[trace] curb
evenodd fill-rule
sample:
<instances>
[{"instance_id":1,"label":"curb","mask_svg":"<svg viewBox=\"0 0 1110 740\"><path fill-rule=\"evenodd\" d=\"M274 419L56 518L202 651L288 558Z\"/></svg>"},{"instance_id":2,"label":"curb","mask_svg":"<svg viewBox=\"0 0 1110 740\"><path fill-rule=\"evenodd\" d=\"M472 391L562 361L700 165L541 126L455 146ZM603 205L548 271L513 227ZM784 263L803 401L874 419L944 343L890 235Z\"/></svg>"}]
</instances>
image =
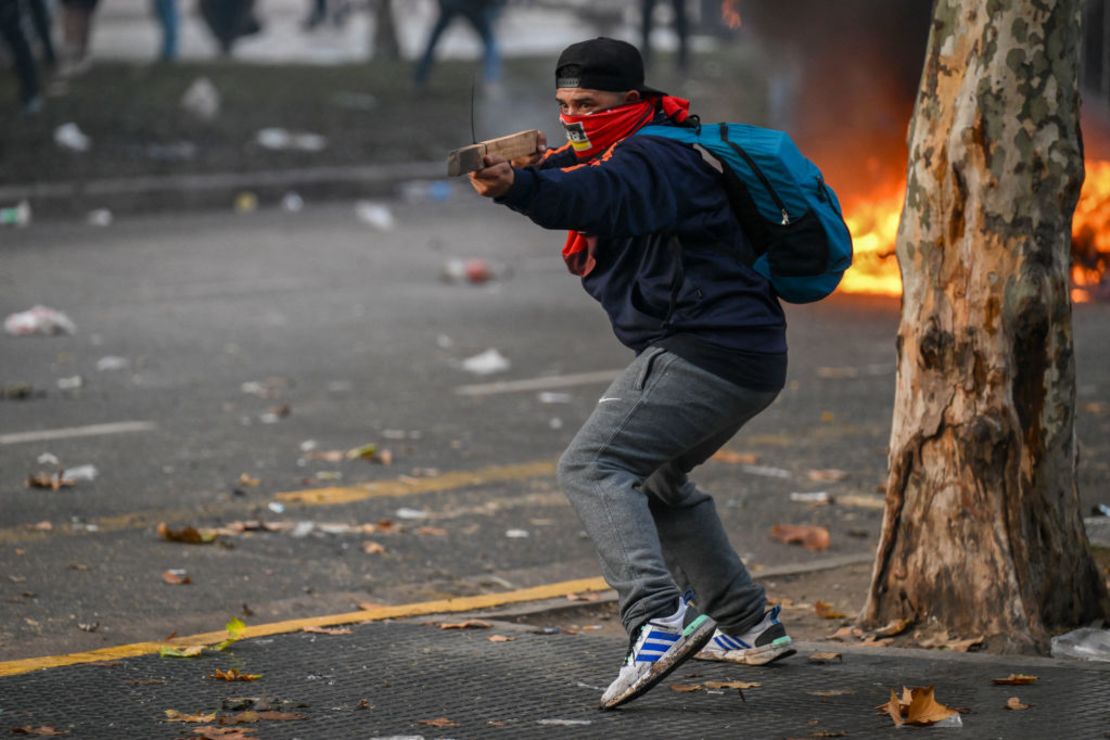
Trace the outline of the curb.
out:
<instances>
[{"instance_id":1,"label":"curb","mask_svg":"<svg viewBox=\"0 0 1110 740\"><path fill-rule=\"evenodd\" d=\"M181 175L165 175L6 185L0 185L0 203L29 201L36 216L82 216L92 208L106 208L116 213L136 214L164 210L190 210L231 207L237 194L250 191L263 203L278 201L285 192L295 191L307 200L328 200L361 197L390 197L396 195L397 186L407 180L445 178L445 165L438 161L354 166L335 166L299 169Z\"/></svg>"}]
</instances>

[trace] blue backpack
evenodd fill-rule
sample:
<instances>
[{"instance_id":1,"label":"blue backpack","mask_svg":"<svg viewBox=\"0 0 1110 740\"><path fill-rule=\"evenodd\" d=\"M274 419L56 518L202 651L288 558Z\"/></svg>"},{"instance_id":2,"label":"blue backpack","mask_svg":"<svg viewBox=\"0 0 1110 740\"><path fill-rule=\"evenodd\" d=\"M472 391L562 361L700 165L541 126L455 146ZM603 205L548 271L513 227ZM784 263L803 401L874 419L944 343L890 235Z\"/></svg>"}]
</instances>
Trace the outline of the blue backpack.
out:
<instances>
[{"instance_id":1,"label":"blue backpack","mask_svg":"<svg viewBox=\"0 0 1110 740\"><path fill-rule=\"evenodd\" d=\"M747 264L770 281L781 298L792 303L806 303L820 300L833 292L852 262L852 242L835 193L825 183L819 169L802 154L785 132L736 123L691 127L651 125L640 129L637 134L671 139L693 146L709 164L722 173L731 206L752 245L754 253L740 256Z\"/></svg>"}]
</instances>

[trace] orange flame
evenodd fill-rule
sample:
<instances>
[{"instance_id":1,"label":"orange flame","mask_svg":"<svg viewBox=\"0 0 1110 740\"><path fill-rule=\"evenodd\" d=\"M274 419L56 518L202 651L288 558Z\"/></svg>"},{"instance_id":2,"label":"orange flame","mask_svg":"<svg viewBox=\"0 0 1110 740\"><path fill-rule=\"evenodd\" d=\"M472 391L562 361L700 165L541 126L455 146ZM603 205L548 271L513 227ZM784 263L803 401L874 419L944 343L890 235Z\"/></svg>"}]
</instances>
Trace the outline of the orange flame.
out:
<instances>
[{"instance_id":1,"label":"orange flame","mask_svg":"<svg viewBox=\"0 0 1110 740\"><path fill-rule=\"evenodd\" d=\"M731 29L738 29L742 24L742 18L737 7L737 0L722 0L721 7L721 17L724 24Z\"/></svg>"},{"instance_id":2,"label":"orange flame","mask_svg":"<svg viewBox=\"0 0 1110 740\"><path fill-rule=\"evenodd\" d=\"M846 293L898 296L902 293L901 275L895 255L895 244L904 198L904 183L900 182L862 197L845 198L845 219L853 238L854 254L853 266L844 275L839 290ZM1109 291L1104 282L1110 272L1110 161L1086 162L1086 177L1073 220L1073 256L1071 297L1074 302L1088 302L1094 296Z\"/></svg>"}]
</instances>

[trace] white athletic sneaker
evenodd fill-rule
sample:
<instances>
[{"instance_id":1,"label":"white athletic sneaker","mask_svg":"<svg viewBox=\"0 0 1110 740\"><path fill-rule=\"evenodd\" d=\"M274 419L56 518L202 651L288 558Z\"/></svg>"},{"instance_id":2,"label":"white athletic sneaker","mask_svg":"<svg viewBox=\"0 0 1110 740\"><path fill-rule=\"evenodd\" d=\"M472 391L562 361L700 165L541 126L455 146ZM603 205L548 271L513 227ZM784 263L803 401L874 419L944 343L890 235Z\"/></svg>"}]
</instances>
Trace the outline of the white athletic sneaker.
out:
<instances>
[{"instance_id":1,"label":"white athletic sneaker","mask_svg":"<svg viewBox=\"0 0 1110 740\"><path fill-rule=\"evenodd\" d=\"M650 620L642 626L617 677L604 692L600 704L600 709L612 709L642 695L662 680L687 659L691 657L709 641L717 625L709 616L700 614L681 600L678 611L670 617Z\"/></svg>"},{"instance_id":2,"label":"white athletic sneaker","mask_svg":"<svg viewBox=\"0 0 1110 740\"><path fill-rule=\"evenodd\" d=\"M727 634L717 629L705 647L695 657L700 660L705 660L747 665L765 665L795 654L796 650L792 648L792 640L786 633L785 628L778 620L780 607L776 606L764 614L763 619L749 631L739 636Z\"/></svg>"}]
</instances>

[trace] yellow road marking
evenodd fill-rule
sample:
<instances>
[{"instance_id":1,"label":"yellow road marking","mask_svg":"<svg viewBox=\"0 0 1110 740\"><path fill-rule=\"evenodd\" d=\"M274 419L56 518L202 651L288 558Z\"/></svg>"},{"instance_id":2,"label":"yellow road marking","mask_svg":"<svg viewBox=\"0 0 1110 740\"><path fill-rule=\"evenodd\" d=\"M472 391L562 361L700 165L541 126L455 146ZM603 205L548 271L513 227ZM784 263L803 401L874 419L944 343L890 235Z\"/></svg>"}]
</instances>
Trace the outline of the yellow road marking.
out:
<instances>
[{"instance_id":1,"label":"yellow road marking","mask_svg":"<svg viewBox=\"0 0 1110 740\"><path fill-rule=\"evenodd\" d=\"M553 475L556 467L550 460L513 465L487 467L472 471L459 471L426 478L400 478L388 481L370 483L360 486L323 488L279 493L274 496L280 501L300 503L307 505L334 505L376 498L392 497L447 490L513 480Z\"/></svg>"},{"instance_id":2,"label":"yellow road marking","mask_svg":"<svg viewBox=\"0 0 1110 740\"><path fill-rule=\"evenodd\" d=\"M493 466L470 471L451 472L424 478L403 477L348 487L310 489L277 493L275 498L286 503L304 506L330 506L377 498L402 496L450 490L507 481L554 475L555 465L553 461L545 460L505 466ZM26 526L0 528L0 545L40 541L54 534L80 534L94 531L98 533L144 528L160 521L194 521L198 518L244 512L244 503L229 502L224 504L204 505L192 509L157 510L129 513L92 519L83 525L57 524L50 531L38 531Z\"/></svg>"},{"instance_id":3,"label":"yellow road marking","mask_svg":"<svg viewBox=\"0 0 1110 740\"><path fill-rule=\"evenodd\" d=\"M603 591L610 589L607 583L599 577L560 582L507 592L397 605L383 605L370 610L288 620L246 627L242 634L242 639L247 639L296 632L310 626L324 627L430 615L473 611L516 603L549 599L572 593ZM142 642L105 648L84 652L0 662L0 677L12 676L44 669L116 660L158 653L161 648L169 644L178 646L216 643L228 636L225 631L218 631L176 638L169 642Z\"/></svg>"}]
</instances>

